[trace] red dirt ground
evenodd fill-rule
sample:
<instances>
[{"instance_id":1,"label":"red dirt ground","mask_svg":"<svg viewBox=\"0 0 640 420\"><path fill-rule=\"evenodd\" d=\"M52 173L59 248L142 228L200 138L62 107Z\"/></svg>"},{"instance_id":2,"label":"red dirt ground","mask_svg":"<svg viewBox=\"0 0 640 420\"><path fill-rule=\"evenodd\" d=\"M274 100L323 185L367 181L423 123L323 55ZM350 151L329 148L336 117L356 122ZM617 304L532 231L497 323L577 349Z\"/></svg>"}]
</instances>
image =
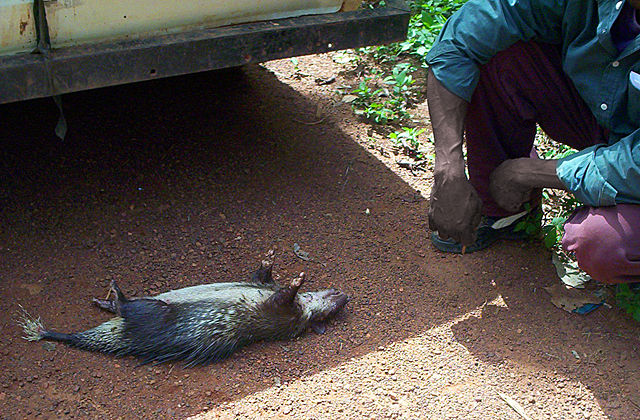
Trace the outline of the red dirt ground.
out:
<instances>
[{"instance_id":1,"label":"red dirt ground","mask_svg":"<svg viewBox=\"0 0 640 420\"><path fill-rule=\"evenodd\" d=\"M617 309L602 308L587 316L572 315L553 307L542 288L558 281L549 255L540 244L499 243L490 250L460 257L438 253L429 244L426 217L430 174L415 176L395 164L390 144L381 138L373 148L368 138L377 135L339 100L335 87L354 83L351 74L331 61L331 54L300 58L300 78L289 61L67 95L64 100L70 131L65 143L54 138L55 107L48 99L0 106L0 331L0 418L200 418L269 417L320 418L521 418L500 396L500 392L516 400L531 418L640 418L640 328ZM89 303L92 297L104 297L109 281L114 278L128 295L139 296L197 284L246 278L267 250L276 249L276 273L286 280L300 271L308 272L307 290L337 286L353 299L324 335L309 334L290 342L260 343L241 350L222 363L187 370L176 364L138 367L135 358L118 359L56 345L23 341L15 321L18 304L41 317L47 327L64 332L83 330L109 318ZM304 262L291 252L295 242L319 262ZM423 125L429 124L425 105L419 104L416 113ZM338 77L332 85L317 86L314 78Z\"/></svg>"}]
</instances>

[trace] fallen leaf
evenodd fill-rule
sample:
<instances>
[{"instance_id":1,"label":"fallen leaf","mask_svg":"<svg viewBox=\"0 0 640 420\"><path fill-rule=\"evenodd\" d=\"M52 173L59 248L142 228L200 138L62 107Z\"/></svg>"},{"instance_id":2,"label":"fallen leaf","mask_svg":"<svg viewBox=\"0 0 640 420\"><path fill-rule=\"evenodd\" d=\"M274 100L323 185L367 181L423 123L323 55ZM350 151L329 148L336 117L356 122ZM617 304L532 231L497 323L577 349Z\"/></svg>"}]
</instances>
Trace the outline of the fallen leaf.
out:
<instances>
[{"instance_id":1,"label":"fallen leaf","mask_svg":"<svg viewBox=\"0 0 640 420\"><path fill-rule=\"evenodd\" d=\"M299 245L298 243L294 243L293 248L294 254L301 259L307 261L311 261L311 259L308 252L302 250Z\"/></svg>"},{"instance_id":2,"label":"fallen leaf","mask_svg":"<svg viewBox=\"0 0 640 420\"><path fill-rule=\"evenodd\" d=\"M355 101L358 97L354 95L344 95L342 99L342 102L347 103L351 103Z\"/></svg>"},{"instance_id":3,"label":"fallen leaf","mask_svg":"<svg viewBox=\"0 0 640 420\"><path fill-rule=\"evenodd\" d=\"M350 54L343 52L337 52L333 55L332 59L335 63L342 64L346 64L352 61L355 57L355 55Z\"/></svg>"},{"instance_id":4,"label":"fallen leaf","mask_svg":"<svg viewBox=\"0 0 640 420\"><path fill-rule=\"evenodd\" d=\"M551 301L555 306L568 312L572 312L588 304L598 304L602 303L603 299L597 296L590 291L569 287L563 284L555 284L552 286L543 288L551 295Z\"/></svg>"},{"instance_id":5,"label":"fallen leaf","mask_svg":"<svg viewBox=\"0 0 640 420\"><path fill-rule=\"evenodd\" d=\"M493 223L491 227L496 230L497 230L510 226L518 220L527 214L529 212L526 210L519 213L506 217L500 219Z\"/></svg>"},{"instance_id":6,"label":"fallen leaf","mask_svg":"<svg viewBox=\"0 0 640 420\"><path fill-rule=\"evenodd\" d=\"M553 252L552 257L552 261L556 269L558 275L562 282L571 287L576 288L583 289L588 282L591 281L591 277L586 273L579 269L577 262L573 261L566 262L561 260L557 254Z\"/></svg>"}]
</instances>

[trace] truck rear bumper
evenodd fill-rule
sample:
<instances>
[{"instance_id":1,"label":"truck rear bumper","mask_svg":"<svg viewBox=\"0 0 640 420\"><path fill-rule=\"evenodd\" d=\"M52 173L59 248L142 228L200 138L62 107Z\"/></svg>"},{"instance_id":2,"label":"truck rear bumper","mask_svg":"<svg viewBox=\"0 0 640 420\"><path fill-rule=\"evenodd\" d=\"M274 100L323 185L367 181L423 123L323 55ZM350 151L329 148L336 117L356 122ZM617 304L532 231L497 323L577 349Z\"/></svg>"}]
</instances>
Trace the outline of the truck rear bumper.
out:
<instances>
[{"instance_id":1,"label":"truck rear bumper","mask_svg":"<svg viewBox=\"0 0 640 420\"><path fill-rule=\"evenodd\" d=\"M40 54L23 54L0 56L0 103L5 103L90 89L260 62L283 58L399 41L406 37L409 13L402 0L388 0L383 8L309 16L228 26L138 39L84 45L53 50L47 57Z\"/></svg>"}]
</instances>

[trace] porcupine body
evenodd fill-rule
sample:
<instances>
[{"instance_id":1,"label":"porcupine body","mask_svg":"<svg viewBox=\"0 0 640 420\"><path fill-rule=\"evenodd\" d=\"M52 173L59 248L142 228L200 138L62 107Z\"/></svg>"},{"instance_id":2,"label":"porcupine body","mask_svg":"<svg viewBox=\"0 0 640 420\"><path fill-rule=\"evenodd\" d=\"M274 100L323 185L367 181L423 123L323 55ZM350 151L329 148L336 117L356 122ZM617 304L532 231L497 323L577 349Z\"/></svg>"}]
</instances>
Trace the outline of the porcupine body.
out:
<instances>
[{"instance_id":1,"label":"porcupine body","mask_svg":"<svg viewBox=\"0 0 640 420\"><path fill-rule=\"evenodd\" d=\"M182 360L189 366L214 362L225 358L242 346L260 340L279 340L292 338L301 334L310 327L319 332L324 332L324 322L339 311L349 301L346 295L334 289L328 289L315 292L297 293L304 280L303 272L286 287L279 286L271 277L271 261L264 261L249 282L215 283L174 290L152 297L127 299L113 281L112 289L115 293L115 300L93 299L98 306L117 314L118 316L94 328L81 332L66 334L46 330L38 320L26 316L22 323L27 339L59 341L74 347L121 356L133 355L141 358L143 363Z\"/></svg>"}]
</instances>

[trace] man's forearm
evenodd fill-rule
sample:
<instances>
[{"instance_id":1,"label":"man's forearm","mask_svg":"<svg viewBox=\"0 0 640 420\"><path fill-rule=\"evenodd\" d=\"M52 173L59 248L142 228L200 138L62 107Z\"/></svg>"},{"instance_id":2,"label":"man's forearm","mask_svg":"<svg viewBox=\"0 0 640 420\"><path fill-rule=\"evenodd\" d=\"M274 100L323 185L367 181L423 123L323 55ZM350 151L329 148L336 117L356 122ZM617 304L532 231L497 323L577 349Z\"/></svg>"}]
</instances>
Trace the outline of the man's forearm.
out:
<instances>
[{"instance_id":1,"label":"man's forearm","mask_svg":"<svg viewBox=\"0 0 640 420\"><path fill-rule=\"evenodd\" d=\"M565 185L562 183L556 173L557 160L543 160L535 158L517 158L507 160L502 163L491 173L490 177L489 192L498 205L504 209L511 212L515 212L519 211L524 203L530 200L532 190L538 188L545 188L566 189Z\"/></svg>"},{"instance_id":2,"label":"man's forearm","mask_svg":"<svg viewBox=\"0 0 640 420\"><path fill-rule=\"evenodd\" d=\"M531 188L550 188L567 190L567 189L558 176L556 172L557 160L551 159L537 159L523 158L522 161L524 164L520 171L519 177L522 184Z\"/></svg>"},{"instance_id":3,"label":"man's forearm","mask_svg":"<svg viewBox=\"0 0 640 420\"><path fill-rule=\"evenodd\" d=\"M445 88L436 78L430 68L428 75L428 102L435 143L436 154L434 172L434 182L431 192L429 210L429 226L431 230L436 231L441 239L451 239L465 246L471 245L476 239L476 229L481 219L481 213L482 203L476 191L470 183L465 174L465 164L462 149L465 120L467 111L468 103Z\"/></svg>"},{"instance_id":4,"label":"man's forearm","mask_svg":"<svg viewBox=\"0 0 640 420\"><path fill-rule=\"evenodd\" d=\"M430 68L428 74L428 87L427 92L429 109L434 136L436 157L434 171L436 175L442 172L464 175L465 166L462 149L464 126L468 105L466 101L450 92L444 85L437 80Z\"/></svg>"}]
</instances>

